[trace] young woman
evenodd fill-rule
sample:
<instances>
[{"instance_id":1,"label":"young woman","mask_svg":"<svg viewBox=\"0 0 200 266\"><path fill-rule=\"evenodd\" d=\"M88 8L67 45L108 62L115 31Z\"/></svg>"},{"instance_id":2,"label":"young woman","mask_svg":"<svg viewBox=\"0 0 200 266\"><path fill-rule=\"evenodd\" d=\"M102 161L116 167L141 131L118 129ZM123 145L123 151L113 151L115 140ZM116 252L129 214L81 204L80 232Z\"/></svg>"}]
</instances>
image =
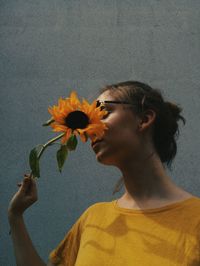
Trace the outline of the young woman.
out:
<instances>
[{"instance_id":1,"label":"young woman","mask_svg":"<svg viewBox=\"0 0 200 266\"><path fill-rule=\"evenodd\" d=\"M166 166L170 166L177 152L176 138L179 132L178 121L182 120L185 124L185 120L180 114L182 109L175 104L164 100L159 90L152 88L148 85L137 81L129 81L107 86L102 89L96 103L109 112L103 119L108 128L103 138L91 144L99 163L116 166L121 171L122 176L114 192L119 191L119 185L125 184L125 193L119 198L110 202L97 202L85 210L56 248L50 253L48 265L79 266L102 266L106 265L113 266L142 266L150 265L154 266L167 265L195 266L200 265L200 198L195 196L176 185L166 171ZM23 211L37 200L37 191L35 181L26 176L19 190L14 196L9 205L8 213L17 264L21 266L40 266L45 265L35 250L27 232L23 219Z\"/></svg>"}]
</instances>

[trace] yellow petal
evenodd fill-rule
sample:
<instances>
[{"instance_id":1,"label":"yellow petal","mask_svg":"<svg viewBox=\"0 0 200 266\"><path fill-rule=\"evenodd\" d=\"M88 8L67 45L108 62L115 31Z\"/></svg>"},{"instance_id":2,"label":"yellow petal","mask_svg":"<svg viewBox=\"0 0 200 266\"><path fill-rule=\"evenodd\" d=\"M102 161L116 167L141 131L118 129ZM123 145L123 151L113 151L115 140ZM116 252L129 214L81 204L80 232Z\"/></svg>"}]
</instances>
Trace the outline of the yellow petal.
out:
<instances>
[{"instance_id":1,"label":"yellow petal","mask_svg":"<svg viewBox=\"0 0 200 266\"><path fill-rule=\"evenodd\" d=\"M84 133L82 133L81 132L80 137L82 141L82 142L86 142L87 140Z\"/></svg>"},{"instance_id":2,"label":"yellow petal","mask_svg":"<svg viewBox=\"0 0 200 266\"><path fill-rule=\"evenodd\" d=\"M61 142L62 144L66 144L66 143L68 140L71 134L71 130L69 130L71 129L67 130L66 134L62 137Z\"/></svg>"},{"instance_id":3,"label":"yellow petal","mask_svg":"<svg viewBox=\"0 0 200 266\"><path fill-rule=\"evenodd\" d=\"M53 129L53 131L57 132L64 131L65 132L68 128L66 126L52 123L51 126Z\"/></svg>"}]
</instances>

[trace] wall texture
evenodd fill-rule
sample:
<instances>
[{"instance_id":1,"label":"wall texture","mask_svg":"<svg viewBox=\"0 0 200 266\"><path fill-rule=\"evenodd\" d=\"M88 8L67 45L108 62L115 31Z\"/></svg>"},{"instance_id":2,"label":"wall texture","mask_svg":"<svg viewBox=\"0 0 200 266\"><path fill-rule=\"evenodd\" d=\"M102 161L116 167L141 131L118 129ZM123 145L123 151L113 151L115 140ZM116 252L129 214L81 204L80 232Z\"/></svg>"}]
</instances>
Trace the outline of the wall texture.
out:
<instances>
[{"instance_id":1,"label":"wall texture","mask_svg":"<svg viewBox=\"0 0 200 266\"><path fill-rule=\"evenodd\" d=\"M98 88L106 84L133 79L145 82L162 90L165 98L178 102L183 108L183 114L187 121L186 126L180 128L180 137L178 141L178 151L171 174L176 183L195 195L200 196L199 163L200 158L199 117L200 107L199 103L200 95L200 1L196 0L165 1L161 0L113 0L107 1L73 0L33 0L0 0L0 101L1 140L0 215L1 230L0 265L11 266L15 265L11 239L8 234L7 207L12 196L17 190L16 184L21 181L25 172L29 172L28 158L30 150L37 144L44 142L56 135L40 125L50 117L46 107L56 104L59 97L67 97L72 89L76 90L79 96L92 101L98 94ZM39 200L25 214L25 220L34 245L42 258L46 261L49 253L62 239L71 226L86 208L95 202L112 200L122 194L123 190L112 197L112 188L120 176L118 169L98 163L90 146L90 141L84 144L79 140L77 150L70 153L61 175L58 171L55 158L56 148L52 147L47 150L41 160L41 178L37 181Z\"/></svg>"}]
</instances>

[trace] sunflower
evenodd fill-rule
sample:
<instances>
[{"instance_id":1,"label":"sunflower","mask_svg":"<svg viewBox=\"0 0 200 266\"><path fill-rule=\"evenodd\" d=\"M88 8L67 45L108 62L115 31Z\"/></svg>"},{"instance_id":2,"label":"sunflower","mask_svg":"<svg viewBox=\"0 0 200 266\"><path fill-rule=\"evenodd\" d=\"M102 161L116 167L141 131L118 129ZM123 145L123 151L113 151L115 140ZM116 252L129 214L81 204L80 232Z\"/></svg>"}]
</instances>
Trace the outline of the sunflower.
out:
<instances>
[{"instance_id":1,"label":"sunflower","mask_svg":"<svg viewBox=\"0 0 200 266\"><path fill-rule=\"evenodd\" d=\"M87 141L88 137L93 141L102 138L107 127L101 120L103 116L107 114L107 110L103 110L102 106L97 107L95 99L90 105L83 97L82 104L79 100L75 91L72 91L69 98L59 98L57 106L49 107L48 110L52 116L49 123L52 128L54 132L60 132L60 131L65 133L62 138L61 141L62 144L66 144L66 143L72 134L77 135L79 134L82 141L85 142Z\"/></svg>"}]
</instances>

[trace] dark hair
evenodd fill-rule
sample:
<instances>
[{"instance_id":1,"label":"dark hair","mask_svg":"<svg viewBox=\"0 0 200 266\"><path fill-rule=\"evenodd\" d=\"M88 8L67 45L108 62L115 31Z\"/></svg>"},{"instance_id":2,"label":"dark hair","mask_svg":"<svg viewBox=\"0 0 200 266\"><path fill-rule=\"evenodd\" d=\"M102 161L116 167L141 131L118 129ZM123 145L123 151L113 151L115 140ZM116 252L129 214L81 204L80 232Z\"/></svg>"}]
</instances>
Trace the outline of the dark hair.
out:
<instances>
[{"instance_id":1,"label":"dark hair","mask_svg":"<svg viewBox=\"0 0 200 266\"><path fill-rule=\"evenodd\" d=\"M133 107L130 108L138 115L143 115L145 111L149 109L154 110L156 114L156 118L154 124L153 136L152 136L154 145L157 152L160 158L162 163L166 164L170 168L173 160L177 152L177 147L176 140L179 135L179 128L178 121L182 120L185 125L186 121L184 117L180 115L182 108L175 103L167 101L164 101L161 91L159 89L153 88L146 84L138 81L127 81L109 85L107 85L100 89L100 93L107 91L112 92L116 99L126 101L133 103ZM121 179L120 179L115 187L120 187ZM118 191L119 188L115 189L114 193Z\"/></svg>"}]
</instances>

